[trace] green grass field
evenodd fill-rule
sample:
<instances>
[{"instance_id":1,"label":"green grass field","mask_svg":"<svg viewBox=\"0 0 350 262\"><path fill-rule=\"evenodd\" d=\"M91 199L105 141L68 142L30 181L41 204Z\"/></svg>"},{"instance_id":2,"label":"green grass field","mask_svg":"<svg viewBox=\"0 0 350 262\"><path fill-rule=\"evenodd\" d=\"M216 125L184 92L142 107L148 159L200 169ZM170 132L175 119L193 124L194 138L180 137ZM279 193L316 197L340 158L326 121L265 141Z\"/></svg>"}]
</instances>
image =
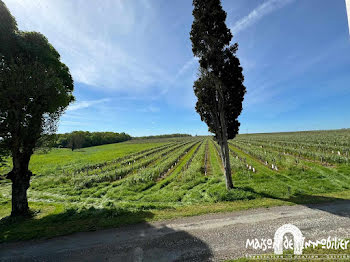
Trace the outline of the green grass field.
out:
<instances>
[{"instance_id":1,"label":"green grass field","mask_svg":"<svg viewBox=\"0 0 350 262\"><path fill-rule=\"evenodd\" d=\"M36 175L32 177L28 195L33 215L31 219L13 219L8 217L11 207L11 181L0 179L0 219L0 242L60 235L80 231L93 230L133 223L215 212L231 211L257 207L266 207L275 205L302 204L341 199L350 199L350 167L349 163L350 137L350 130L329 131L246 135L240 135L230 143L232 172L235 189L228 192L225 188L225 182L217 145L211 137L194 137L163 139L133 140L127 142L81 149L73 152L67 149L54 149L48 153L37 153L31 158L30 169ZM12 167L8 166L0 170L3 175Z\"/></svg>"}]
</instances>

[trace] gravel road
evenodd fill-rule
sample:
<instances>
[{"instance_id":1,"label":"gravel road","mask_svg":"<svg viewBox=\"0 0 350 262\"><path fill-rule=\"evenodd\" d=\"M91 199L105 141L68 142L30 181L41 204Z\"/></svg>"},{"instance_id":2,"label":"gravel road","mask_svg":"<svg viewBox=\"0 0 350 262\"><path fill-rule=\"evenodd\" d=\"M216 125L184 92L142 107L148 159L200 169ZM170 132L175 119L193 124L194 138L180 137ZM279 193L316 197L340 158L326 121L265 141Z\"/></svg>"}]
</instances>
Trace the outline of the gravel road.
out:
<instances>
[{"instance_id":1,"label":"gravel road","mask_svg":"<svg viewBox=\"0 0 350 262\"><path fill-rule=\"evenodd\" d=\"M12 243L0 245L0 261L139 261L219 261L227 259L241 257L247 254L265 253L251 248L246 248L247 239L273 238L276 230L284 224L293 224L299 228L306 240L315 240L329 237L350 238L350 201L345 200L331 203L303 206L284 206L269 208L261 208L229 213L212 214L153 223L146 223L114 229L80 233L51 239ZM273 253L273 249L264 252Z\"/></svg>"}]
</instances>

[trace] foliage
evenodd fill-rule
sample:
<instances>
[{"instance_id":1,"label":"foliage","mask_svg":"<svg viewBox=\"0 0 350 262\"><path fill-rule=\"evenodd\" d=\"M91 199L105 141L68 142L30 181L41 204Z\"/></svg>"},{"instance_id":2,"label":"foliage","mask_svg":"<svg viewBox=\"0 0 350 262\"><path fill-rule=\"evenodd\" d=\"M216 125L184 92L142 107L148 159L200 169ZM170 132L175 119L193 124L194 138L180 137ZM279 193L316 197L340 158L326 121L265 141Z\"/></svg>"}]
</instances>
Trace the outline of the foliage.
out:
<instances>
[{"instance_id":1,"label":"foliage","mask_svg":"<svg viewBox=\"0 0 350 262\"><path fill-rule=\"evenodd\" d=\"M15 50L14 51L15 43L16 39L13 33L14 32L18 31L17 25L16 21L9 11L4 2L0 0L0 44L1 42L0 49L0 54L12 54Z\"/></svg>"},{"instance_id":2,"label":"foliage","mask_svg":"<svg viewBox=\"0 0 350 262\"><path fill-rule=\"evenodd\" d=\"M195 56L199 57L200 71L200 75L198 80L194 84L194 90L198 100L196 106L196 110L200 115L202 120L208 125L209 131L214 133L218 139L218 132L227 133L229 139L233 138L238 133L239 123L237 119L242 110L242 103L245 92L245 88L243 84L244 79L239 60L235 55L238 45L236 44L230 45L232 35L225 23L226 17L226 13L222 8L220 0L193 0L194 9L193 12L194 19L191 32L192 49ZM223 108L226 130L222 130L224 123L217 124L221 121L220 116L216 121L216 117L220 112L221 105Z\"/></svg>"},{"instance_id":3,"label":"foliage","mask_svg":"<svg viewBox=\"0 0 350 262\"><path fill-rule=\"evenodd\" d=\"M194 82L194 92L198 100L196 104L196 111L200 114L201 118L207 125L210 132L214 133L221 149L220 154L224 166L227 189L233 189L229 156L229 150L227 140L235 137L239 129L238 117L241 113L243 100L246 90L243 84L244 79L239 60L235 55L238 47L237 44L229 45L232 39L232 35L225 23L226 17L226 13L222 8L220 0L193 0L193 13L194 19L190 36L192 43L192 50L194 55L199 58L200 70L199 78Z\"/></svg>"},{"instance_id":4,"label":"foliage","mask_svg":"<svg viewBox=\"0 0 350 262\"><path fill-rule=\"evenodd\" d=\"M0 146L3 151L11 152L13 163L13 169L7 176L13 183L13 215L27 215L28 209L26 191L29 186L29 181L32 174L28 169L30 158L41 136L55 132L58 119L62 114L67 106L75 99L72 94L73 88L73 81L67 66L61 62L59 54L42 34L34 32L24 32L17 29L15 20L1 0L0 5L0 12L3 16L0 35L5 34L0 39L0 80Z\"/></svg>"},{"instance_id":5,"label":"foliage","mask_svg":"<svg viewBox=\"0 0 350 262\"><path fill-rule=\"evenodd\" d=\"M1 148L0 146L0 167L4 166L5 164L6 166L6 158L9 154L9 153L5 148Z\"/></svg>"},{"instance_id":6,"label":"foliage","mask_svg":"<svg viewBox=\"0 0 350 262\"><path fill-rule=\"evenodd\" d=\"M1 30L7 30L8 37L0 43L0 52L1 56L0 65L0 134L2 147L13 151L18 150L30 152L36 145L36 143L42 134L51 133L55 130L57 120L69 103L74 99L72 95L73 87L73 81L66 66L60 62L60 58L57 52L42 34L34 32L23 32L17 30L16 23L14 19L8 11L5 5L1 1L1 8L2 18L7 22L7 26L2 24ZM18 52L14 54L5 49L6 43L10 37L16 40L12 48ZM13 30L10 33L9 28Z\"/></svg>"},{"instance_id":7,"label":"foliage","mask_svg":"<svg viewBox=\"0 0 350 262\"><path fill-rule=\"evenodd\" d=\"M168 138L185 137L191 137L191 135L187 134L181 134L177 133L175 134L171 134L157 135L149 136L135 137L131 138L134 139L149 139L164 138Z\"/></svg>"},{"instance_id":8,"label":"foliage","mask_svg":"<svg viewBox=\"0 0 350 262\"><path fill-rule=\"evenodd\" d=\"M56 140L55 147L62 148L71 148L72 150L78 148L84 148L88 147L114 143L123 142L131 139L131 136L125 133L103 132L98 132L78 131L74 131L74 132L62 134L56 134L57 139Z\"/></svg>"}]
</instances>

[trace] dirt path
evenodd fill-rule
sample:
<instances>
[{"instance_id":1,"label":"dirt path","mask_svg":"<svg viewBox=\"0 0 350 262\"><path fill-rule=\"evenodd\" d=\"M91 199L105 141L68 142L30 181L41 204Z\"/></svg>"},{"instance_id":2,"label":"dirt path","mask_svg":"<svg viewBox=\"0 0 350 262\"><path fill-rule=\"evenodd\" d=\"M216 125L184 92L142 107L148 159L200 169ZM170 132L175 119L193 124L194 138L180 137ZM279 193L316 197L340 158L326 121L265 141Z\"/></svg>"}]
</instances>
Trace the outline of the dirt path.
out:
<instances>
[{"instance_id":1,"label":"dirt path","mask_svg":"<svg viewBox=\"0 0 350 262\"><path fill-rule=\"evenodd\" d=\"M262 208L231 213L205 215L168 221L137 225L95 232L79 233L67 236L54 238L49 240L43 240L5 244L0 245L0 261L133 261L218 261L233 258L241 257L248 253L253 254L259 253L255 250L246 248L247 239L273 238L275 231L281 226L288 223L293 224L299 228L306 239L315 240L329 237L350 238L350 202L345 200L326 204L303 206L287 206L268 208ZM273 253L271 249L268 253Z\"/></svg>"}]
</instances>

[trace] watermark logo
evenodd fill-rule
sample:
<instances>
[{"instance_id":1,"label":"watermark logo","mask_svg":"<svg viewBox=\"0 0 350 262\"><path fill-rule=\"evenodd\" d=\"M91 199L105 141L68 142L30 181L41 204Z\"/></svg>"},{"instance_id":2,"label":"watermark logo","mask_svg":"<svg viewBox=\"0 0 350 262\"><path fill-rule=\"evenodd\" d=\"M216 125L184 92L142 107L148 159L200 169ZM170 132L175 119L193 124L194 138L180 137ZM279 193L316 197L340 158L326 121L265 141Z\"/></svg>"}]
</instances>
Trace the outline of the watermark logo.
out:
<instances>
[{"instance_id":1,"label":"watermark logo","mask_svg":"<svg viewBox=\"0 0 350 262\"><path fill-rule=\"evenodd\" d=\"M275 233L274 238L274 253L277 255L282 255L283 253L283 236L288 233L292 234L294 239L294 254L297 255L301 255L303 250L304 240L306 238L304 238L302 233L299 228L291 224L286 224L277 229ZM289 248L291 245L289 242L288 244Z\"/></svg>"},{"instance_id":2,"label":"watermark logo","mask_svg":"<svg viewBox=\"0 0 350 262\"><path fill-rule=\"evenodd\" d=\"M254 258L256 256L261 259L263 256L266 260L266 256L273 256L281 259L285 256L292 256L290 255L283 255L283 250L293 249L294 254L293 256L300 258L305 258L305 256L309 259L315 258L314 256L320 258L320 255L303 255L303 248L317 248L339 250L346 250L348 247L350 241L342 239L336 237L332 238L330 236L327 238L314 241L310 240L306 241L300 229L294 225L290 224L285 224L277 229L274 235L274 239L264 239L266 238L258 239L247 239L246 244L246 248L252 248L256 250L260 250L264 251L273 249L275 255L257 255L249 256L250 258ZM331 255L323 254L321 258L325 258L325 256L336 256L343 259L344 255ZM292 239L287 238L287 234L292 235ZM345 255L349 259L348 255ZM335 257L331 258L336 259ZM309 256L313 256L312 258Z\"/></svg>"}]
</instances>

